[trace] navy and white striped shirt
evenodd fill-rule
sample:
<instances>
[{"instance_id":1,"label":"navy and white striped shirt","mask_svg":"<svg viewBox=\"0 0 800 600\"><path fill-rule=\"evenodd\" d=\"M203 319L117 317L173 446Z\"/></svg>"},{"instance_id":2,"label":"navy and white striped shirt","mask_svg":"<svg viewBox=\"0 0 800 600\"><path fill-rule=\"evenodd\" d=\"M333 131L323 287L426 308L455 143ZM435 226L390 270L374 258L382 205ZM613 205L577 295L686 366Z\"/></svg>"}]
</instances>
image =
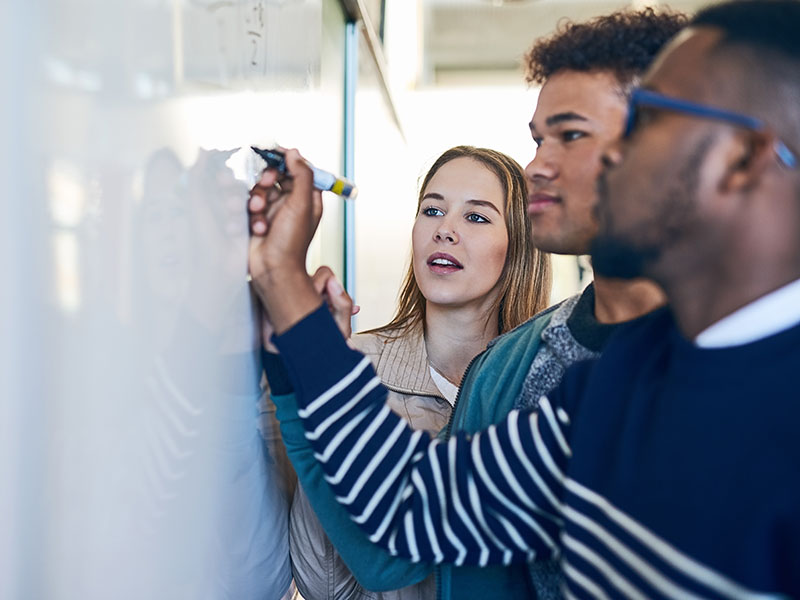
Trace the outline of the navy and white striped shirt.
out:
<instances>
[{"instance_id":1,"label":"navy and white striped shirt","mask_svg":"<svg viewBox=\"0 0 800 600\"><path fill-rule=\"evenodd\" d=\"M295 387L308 437L340 502L374 541L393 552L417 560L463 564L504 564L553 556L560 557L569 597L757 598L800 595L800 448L794 432L800 420L800 404L793 380L800 361L800 326L737 349L701 350L680 337L668 311L660 311L612 339L597 369L587 362L570 372L551 399L542 398L539 414L512 412L506 422L471 437L460 435L445 443L413 431L384 405L384 391L368 360L347 347L324 306L276 339Z\"/></svg>"}]
</instances>

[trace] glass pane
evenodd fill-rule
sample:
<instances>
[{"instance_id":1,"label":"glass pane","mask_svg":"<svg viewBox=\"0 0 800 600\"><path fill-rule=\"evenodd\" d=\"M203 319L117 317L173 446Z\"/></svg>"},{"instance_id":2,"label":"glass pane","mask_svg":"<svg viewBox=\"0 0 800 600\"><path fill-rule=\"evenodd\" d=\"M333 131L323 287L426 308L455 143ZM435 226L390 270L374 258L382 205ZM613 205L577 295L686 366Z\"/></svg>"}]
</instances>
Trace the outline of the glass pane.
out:
<instances>
[{"instance_id":1,"label":"glass pane","mask_svg":"<svg viewBox=\"0 0 800 600\"><path fill-rule=\"evenodd\" d=\"M15 23L8 38L17 55L3 57L3 75L14 87L13 118L3 117L16 144L4 143L3 186L17 206L4 204L3 303L2 434L0 528L15 542L0 544L0 596L38 598L280 598L290 583L287 532L288 485L275 453L258 432L261 397L257 327L247 277L247 190L263 165L247 146L278 143L298 147L320 167L338 171L342 161L343 17L337 0L192 0L45 0L33 8L21 1L3 7L3 23ZM334 208L314 245L329 256L341 256L340 218Z\"/></svg>"},{"instance_id":2,"label":"glass pane","mask_svg":"<svg viewBox=\"0 0 800 600\"><path fill-rule=\"evenodd\" d=\"M415 216L417 195L416 185L422 161L421 156L409 154L407 143L394 120L388 101L382 90L377 69L362 34L359 49L359 82L355 107L355 147L356 181L359 187L359 195L356 201L356 301L362 307L357 319L357 329L362 330L386 324L394 313L399 288L409 262L411 249L411 232Z\"/></svg>"}]
</instances>

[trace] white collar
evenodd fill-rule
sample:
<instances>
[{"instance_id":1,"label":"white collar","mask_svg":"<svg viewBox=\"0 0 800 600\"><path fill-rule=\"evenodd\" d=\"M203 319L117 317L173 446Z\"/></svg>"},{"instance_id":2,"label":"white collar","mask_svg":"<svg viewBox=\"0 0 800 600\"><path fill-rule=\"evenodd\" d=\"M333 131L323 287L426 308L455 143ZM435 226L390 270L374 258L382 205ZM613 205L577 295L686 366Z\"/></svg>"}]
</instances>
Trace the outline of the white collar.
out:
<instances>
[{"instance_id":1,"label":"white collar","mask_svg":"<svg viewBox=\"0 0 800 600\"><path fill-rule=\"evenodd\" d=\"M448 380L442 375L431 365L429 366L431 377L444 398L453 408L458 392L459 387Z\"/></svg>"},{"instance_id":2,"label":"white collar","mask_svg":"<svg viewBox=\"0 0 800 600\"><path fill-rule=\"evenodd\" d=\"M800 322L800 278L748 304L723 318L702 331L695 339L695 344L702 348L719 348L742 345L762 339L790 328Z\"/></svg>"}]
</instances>

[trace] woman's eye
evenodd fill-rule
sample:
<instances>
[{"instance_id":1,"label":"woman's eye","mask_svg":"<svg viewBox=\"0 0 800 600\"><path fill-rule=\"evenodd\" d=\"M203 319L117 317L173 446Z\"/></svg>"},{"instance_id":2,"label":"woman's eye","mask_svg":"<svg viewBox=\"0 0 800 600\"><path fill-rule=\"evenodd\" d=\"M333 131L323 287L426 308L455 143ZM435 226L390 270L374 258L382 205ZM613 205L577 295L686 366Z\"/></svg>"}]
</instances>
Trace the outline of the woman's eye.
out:
<instances>
[{"instance_id":1,"label":"woman's eye","mask_svg":"<svg viewBox=\"0 0 800 600\"><path fill-rule=\"evenodd\" d=\"M421 210L421 214L428 216L440 216L444 214L441 210L435 207L429 206L431 207L426 207Z\"/></svg>"},{"instance_id":2,"label":"woman's eye","mask_svg":"<svg viewBox=\"0 0 800 600\"><path fill-rule=\"evenodd\" d=\"M543 138L541 137L533 137L533 141L535 145L537 148L541 147L543 140Z\"/></svg>"},{"instance_id":3,"label":"woman's eye","mask_svg":"<svg viewBox=\"0 0 800 600\"><path fill-rule=\"evenodd\" d=\"M563 142L571 142L582 138L586 136L586 132L575 130L567 130L561 134Z\"/></svg>"},{"instance_id":4,"label":"woman's eye","mask_svg":"<svg viewBox=\"0 0 800 600\"><path fill-rule=\"evenodd\" d=\"M466 216L468 221L476 223L487 223L490 221L481 215L475 213L471 213Z\"/></svg>"}]
</instances>

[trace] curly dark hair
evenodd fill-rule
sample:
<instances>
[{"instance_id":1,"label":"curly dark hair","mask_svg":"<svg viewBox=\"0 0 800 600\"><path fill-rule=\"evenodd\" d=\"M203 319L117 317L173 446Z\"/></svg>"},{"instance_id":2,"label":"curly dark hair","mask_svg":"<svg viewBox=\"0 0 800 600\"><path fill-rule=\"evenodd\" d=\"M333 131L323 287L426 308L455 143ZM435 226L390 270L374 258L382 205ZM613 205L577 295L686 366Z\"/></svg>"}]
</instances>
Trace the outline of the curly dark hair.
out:
<instances>
[{"instance_id":1,"label":"curly dark hair","mask_svg":"<svg viewBox=\"0 0 800 600\"><path fill-rule=\"evenodd\" d=\"M682 13L671 11L655 11L651 7L636 11L622 10L581 23L566 21L560 23L555 33L548 37L537 40L525 56L526 82L541 84L554 74L562 70L587 71L601 70L613 72L624 87L645 71L664 44L688 23L688 17Z\"/></svg>"}]
</instances>

